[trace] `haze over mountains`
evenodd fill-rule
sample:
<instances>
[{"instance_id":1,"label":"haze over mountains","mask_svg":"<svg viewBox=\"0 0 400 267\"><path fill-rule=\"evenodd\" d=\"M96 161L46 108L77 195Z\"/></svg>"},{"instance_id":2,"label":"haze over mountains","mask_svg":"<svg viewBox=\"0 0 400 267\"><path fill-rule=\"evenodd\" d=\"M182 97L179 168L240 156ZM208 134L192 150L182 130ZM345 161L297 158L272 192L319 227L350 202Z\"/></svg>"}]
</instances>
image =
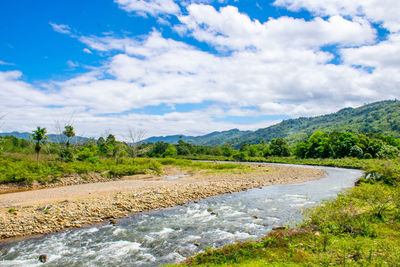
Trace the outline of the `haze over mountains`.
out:
<instances>
[{"instance_id":1,"label":"haze over mountains","mask_svg":"<svg viewBox=\"0 0 400 267\"><path fill-rule=\"evenodd\" d=\"M391 135L397 138L400 137L400 102L396 100L388 100L369 104L356 108L345 108L335 113L313 117L302 117L295 119L289 119L268 127L259 129L255 131L242 131L235 129L219 132L214 132L201 136L195 136L175 135L146 138L143 142L154 142L161 141L169 143L176 143L180 140L199 145L206 145L213 146L228 143L236 147L243 143L256 144L263 140L268 142L272 139L279 137L285 138L290 144L304 139L316 130L329 131L348 131L357 133L364 132L381 133L387 135ZM13 132L9 133L0 133L0 136L12 135L18 138L29 139L30 133L24 133ZM49 134L50 140L54 142L58 142L63 139L59 135ZM89 139L85 137L76 137L73 142L83 142Z\"/></svg>"}]
</instances>

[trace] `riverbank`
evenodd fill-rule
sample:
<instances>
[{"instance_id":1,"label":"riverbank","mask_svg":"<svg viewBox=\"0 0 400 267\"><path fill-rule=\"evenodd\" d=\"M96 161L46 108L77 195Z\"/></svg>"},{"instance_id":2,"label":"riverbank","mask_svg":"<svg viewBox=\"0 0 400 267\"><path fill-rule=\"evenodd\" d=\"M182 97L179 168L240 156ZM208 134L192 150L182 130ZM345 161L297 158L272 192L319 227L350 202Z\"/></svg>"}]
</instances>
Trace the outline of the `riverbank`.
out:
<instances>
[{"instance_id":1,"label":"riverbank","mask_svg":"<svg viewBox=\"0 0 400 267\"><path fill-rule=\"evenodd\" d=\"M174 206L216 195L235 192L269 185L295 183L321 178L325 174L322 170L298 167L263 165L253 164L251 170L215 173L211 173L199 170L191 173L190 177L183 177L171 180L162 180L163 177L153 177L156 179L142 179L134 180L138 187L129 187L129 192L124 191L127 187L121 184L121 191L103 195L89 194L70 199L44 202L40 204L26 202L20 206L3 208L0 213L0 234L1 242L12 240L19 237L26 237L51 233L74 227L80 227L103 222L118 223L115 219L127 216L131 213ZM61 190L67 187L52 188L52 190ZM109 183L101 183L104 187L108 187ZM13 194L31 193L27 191Z\"/></svg>"}]
</instances>

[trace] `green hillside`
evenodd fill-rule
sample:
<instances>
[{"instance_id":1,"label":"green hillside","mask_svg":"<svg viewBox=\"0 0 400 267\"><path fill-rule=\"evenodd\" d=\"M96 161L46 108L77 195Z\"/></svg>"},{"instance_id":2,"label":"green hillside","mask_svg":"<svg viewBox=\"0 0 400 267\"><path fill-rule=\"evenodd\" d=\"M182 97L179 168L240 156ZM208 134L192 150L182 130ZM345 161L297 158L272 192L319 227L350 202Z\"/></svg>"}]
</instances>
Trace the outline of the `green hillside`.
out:
<instances>
[{"instance_id":1,"label":"green hillside","mask_svg":"<svg viewBox=\"0 0 400 267\"><path fill-rule=\"evenodd\" d=\"M361 133L365 132L372 133L381 133L385 135L390 135L396 138L400 138L400 102L396 100L387 100L373 103L356 108L345 108L335 113L321 116L311 117L303 117L295 119L289 119L272 126L254 131L241 131L237 129L233 129L228 131L216 132L201 136L178 136L152 137L143 141L145 142L152 142L163 141L169 143L176 143L180 140L198 145L221 145L225 143L229 143L235 147L239 147L243 143L256 144L264 140L268 142L272 139L279 137L285 138L291 144L302 140L317 130L326 131L348 131L356 133Z\"/></svg>"},{"instance_id":2,"label":"green hillside","mask_svg":"<svg viewBox=\"0 0 400 267\"><path fill-rule=\"evenodd\" d=\"M356 108L345 108L335 113L321 116L305 118L291 119L285 120L275 125L246 134L238 138L234 138L226 141L236 146L246 142L252 144L258 143L263 139L269 141L274 138L280 137L284 138L291 143L302 140L309 135L317 130L326 131L348 131L356 133L368 132L377 133L394 136L396 138L400 137L400 102L395 100L393 101L385 101L377 102Z\"/></svg>"}]
</instances>

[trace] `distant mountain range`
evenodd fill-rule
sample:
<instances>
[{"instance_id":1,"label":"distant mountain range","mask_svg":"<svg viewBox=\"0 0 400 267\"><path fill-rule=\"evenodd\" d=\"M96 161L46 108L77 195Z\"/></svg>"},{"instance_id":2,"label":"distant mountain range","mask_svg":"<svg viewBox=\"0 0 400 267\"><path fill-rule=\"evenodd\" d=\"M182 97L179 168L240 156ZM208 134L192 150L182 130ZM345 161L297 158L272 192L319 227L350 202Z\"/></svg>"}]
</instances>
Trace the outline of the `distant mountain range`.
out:
<instances>
[{"instance_id":1,"label":"distant mountain range","mask_svg":"<svg viewBox=\"0 0 400 267\"><path fill-rule=\"evenodd\" d=\"M274 125L254 131L242 131L235 129L219 132L214 132L201 136L192 136L178 135L151 137L141 142L154 142L161 141L169 143L176 143L180 140L199 145L206 145L213 146L228 143L235 147L239 146L243 143L256 144L264 140L268 142L272 139L279 137L285 138L291 144L302 140L317 130L328 131L348 131L356 133L369 132L391 135L397 138L400 138L400 102L396 100L388 100L369 104L356 108L345 108L335 113L321 116L311 117L302 117L295 119L288 119ZM10 132L12 133L0 133L0 136L12 135L18 138L29 139L30 133ZM65 140L65 135L48 134L50 140L54 142L61 142ZM90 139L85 137L75 137L71 142L84 142Z\"/></svg>"},{"instance_id":2,"label":"distant mountain range","mask_svg":"<svg viewBox=\"0 0 400 267\"><path fill-rule=\"evenodd\" d=\"M206 135L194 137L192 136L182 136L178 135L161 137L150 137L143 142L153 142L162 141L170 143L176 143L181 139L186 142L201 145L219 145L227 143L237 147L246 142L252 144L256 144L263 140L268 142L272 139L279 137L285 138L290 143L294 143L302 140L317 130L328 131L348 131L356 133L367 132L380 133L400 138L400 102L396 100L388 100L369 104L356 108L345 108L335 113L321 116L311 117L302 117L295 119L288 119L274 125L254 131L240 131L236 129L220 132L214 132Z\"/></svg>"},{"instance_id":3,"label":"distant mountain range","mask_svg":"<svg viewBox=\"0 0 400 267\"><path fill-rule=\"evenodd\" d=\"M220 132L216 131L202 136L191 136L177 135L167 136L151 137L147 139L143 140L143 142L154 142L161 141L173 144L178 142L180 140L191 143L199 145L207 145L211 146L223 144L228 141L236 138L240 138L244 135L252 133L252 131L241 131L237 129L234 129Z\"/></svg>"},{"instance_id":4,"label":"distant mountain range","mask_svg":"<svg viewBox=\"0 0 400 267\"><path fill-rule=\"evenodd\" d=\"M0 136L13 136L20 139L27 139L27 140L31 139L30 137L31 133L25 132L22 133L13 131L15 132L4 133L0 133ZM53 134L48 134L49 139L51 142L62 143L66 142L66 137L65 135ZM71 138L71 143L83 143L91 139L91 138L84 137L78 136L74 136L76 137Z\"/></svg>"}]
</instances>

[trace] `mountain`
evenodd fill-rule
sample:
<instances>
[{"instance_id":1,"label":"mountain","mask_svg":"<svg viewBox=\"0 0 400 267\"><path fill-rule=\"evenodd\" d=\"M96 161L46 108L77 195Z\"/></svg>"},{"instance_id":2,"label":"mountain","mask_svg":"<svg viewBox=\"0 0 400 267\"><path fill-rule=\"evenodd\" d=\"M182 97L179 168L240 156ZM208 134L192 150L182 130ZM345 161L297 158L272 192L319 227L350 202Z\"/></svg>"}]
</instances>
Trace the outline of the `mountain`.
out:
<instances>
[{"instance_id":1,"label":"mountain","mask_svg":"<svg viewBox=\"0 0 400 267\"><path fill-rule=\"evenodd\" d=\"M225 143L229 143L235 147L239 146L243 143L257 144L263 139L268 142L272 139L279 137L285 138L291 144L302 140L307 137L316 130L329 131L348 131L356 133L368 132L377 133L381 133L385 135L391 135L397 138L400 138L400 102L397 100L388 100L369 104L356 108L345 108L335 113L313 117L302 117L295 119L288 119L274 125L254 131L240 131L236 129L220 132L214 132L206 135L194 137L192 136L179 136L179 135L160 137L154 137L144 140L144 142L153 142L162 141L170 143L175 143L182 139L183 141L193 143L199 145L220 145Z\"/></svg>"},{"instance_id":2,"label":"mountain","mask_svg":"<svg viewBox=\"0 0 400 267\"><path fill-rule=\"evenodd\" d=\"M357 133L381 133L385 135L391 135L397 138L400 138L400 102L396 100L388 100L369 104L356 108L345 108L335 113L321 116L285 120L278 124L249 133L240 137L229 140L232 145L237 146L246 142L252 144L259 143L262 139L269 141L274 138L280 137L284 138L290 143L301 141L317 130L328 131L347 131Z\"/></svg>"},{"instance_id":3,"label":"mountain","mask_svg":"<svg viewBox=\"0 0 400 267\"><path fill-rule=\"evenodd\" d=\"M15 132L4 133L0 133L0 136L13 136L20 139L25 139L29 140L31 139L30 137L31 133L25 132L22 133L13 131ZM66 136L57 134L48 134L49 140L52 142L61 143L65 143L66 141ZM83 143L91 139L91 138L84 137L78 136L76 136L71 138L71 143Z\"/></svg>"},{"instance_id":4,"label":"mountain","mask_svg":"<svg viewBox=\"0 0 400 267\"><path fill-rule=\"evenodd\" d=\"M273 138L281 137L287 140L291 144L302 140L317 130L328 131L348 131L356 133L369 132L393 136L400 139L400 102L397 100L387 100L369 104L356 108L345 108L335 113L313 117L302 117L295 119L288 119L274 125L254 131L241 131L237 129L227 130L229 131L214 132L201 136L190 136L178 135L151 137L141 142L152 142L163 141L169 143L176 143L180 140L199 145L206 145L213 146L228 143L235 147L239 147L243 143L256 144L263 140L268 142ZM29 139L30 133L10 132L12 133L0 133L0 136L12 135L18 138ZM50 140L54 142L64 142L66 137L62 135L48 134ZM74 137L71 141L80 143L91 139L84 137Z\"/></svg>"},{"instance_id":5,"label":"mountain","mask_svg":"<svg viewBox=\"0 0 400 267\"><path fill-rule=\"evenodd\" d=\"M204 146L206 145L213 146L223 144L228 140L235 138L239 138L244 135L252 132L250 131L241 131L237 129L234 129L226 131L218 132L219 131L214 132L201 136L191 136L177 135L167 136L151 137L142 141L146 143L150 142L154 142L161 141L173 144L177 143L180 140L191 143Z\"/></svg>"}]
</instances>

